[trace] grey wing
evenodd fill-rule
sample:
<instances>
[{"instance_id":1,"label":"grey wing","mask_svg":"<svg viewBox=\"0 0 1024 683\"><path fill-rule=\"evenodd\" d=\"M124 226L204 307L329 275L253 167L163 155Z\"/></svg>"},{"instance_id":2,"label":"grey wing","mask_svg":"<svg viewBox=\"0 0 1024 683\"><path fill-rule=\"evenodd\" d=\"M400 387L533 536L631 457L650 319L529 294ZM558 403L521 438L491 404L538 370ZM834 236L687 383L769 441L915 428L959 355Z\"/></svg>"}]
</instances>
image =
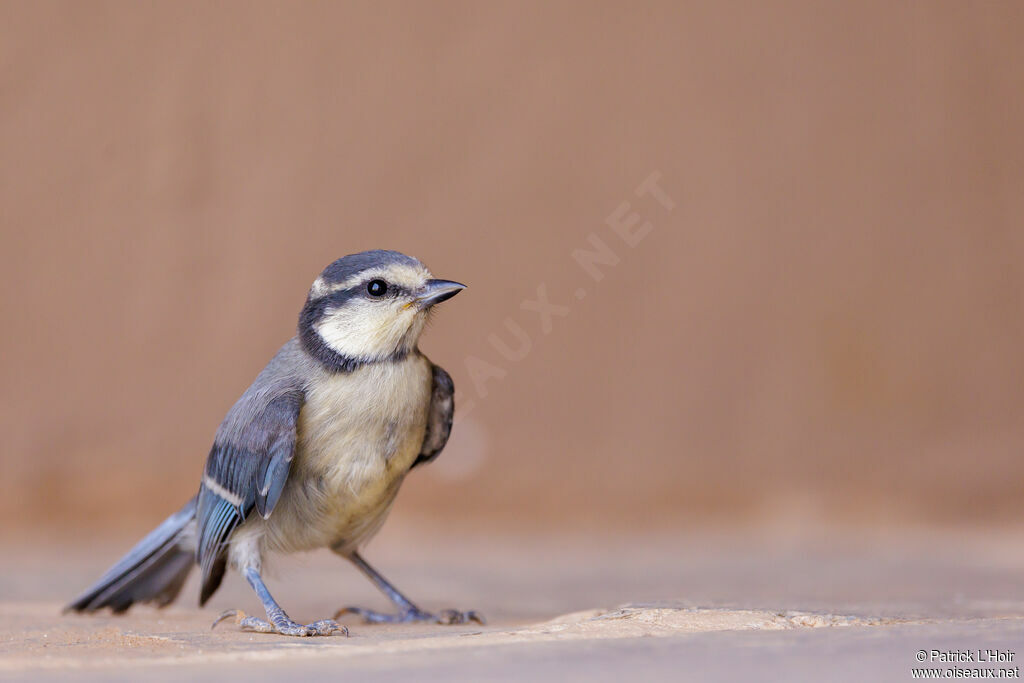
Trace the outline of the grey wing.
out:
<instances>
[{"instance_id":1,"label":"grey wing","mask_svg":"<svg viewBox=\"0 0 1024 683\"><path fill-rule=\"evenodd\" d=\"M233 531L254 511L265 518L269 517L279 499L286 481L295 449L298 417L303 401L302 392L296 389L278 392L271 397L259 392L247 393L232 410L218 434L207 461L197 505L197 558L202 574L200 604L204 604L220 584L226 567L228 542Z\"/></svg>"},{"instance_id":2,"label":"grey wing","mask_svg":"<svg viewBox=\"0 0 1024 683\"><path fill-rule=\"evenodd\" d=\"M454 385L451 378L445 370L439 366L433 365L433 379L431 401L428 416L427 427L421 452L411 467L432 461L442 451L448 440L451 430L454 412Z\"/></svg>"}]
</instances>

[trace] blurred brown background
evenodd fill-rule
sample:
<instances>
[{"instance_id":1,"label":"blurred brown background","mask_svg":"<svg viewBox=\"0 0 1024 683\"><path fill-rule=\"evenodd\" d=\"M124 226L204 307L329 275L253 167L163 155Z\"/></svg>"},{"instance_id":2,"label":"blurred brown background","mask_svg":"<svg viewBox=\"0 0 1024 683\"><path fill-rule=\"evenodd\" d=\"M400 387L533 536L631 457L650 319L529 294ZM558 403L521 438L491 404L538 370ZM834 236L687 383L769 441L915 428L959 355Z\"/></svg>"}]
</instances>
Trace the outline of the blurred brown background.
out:
<instances>
[{"instance_id":1,"label":"blurred brown background","mask_svg":"<svg viewBox=\"0 0 1024 683\"><path fill-rule=\"evenodd\" d=\"M376 247L404 250L471 288L442 310L421 346L454 375L463 412L449 448L436 464L410 476L395 512L397 517L548 529L577 524L639 528L745 522L798 524L806 520L874 525L1014 522L1024 510L1024 310L1024 5L1017 3L399 3L0 3L0 208L3 336L0 342L0 508L6 529L146 529L192 494L220 417L294 328L307 288L324 264L346 253ZM620 258L596 284L572 257L595 235ZM634 248L627 245L605 222L624 201L654 227ZM542 286L567 311L544 333L539 315L520 306ZM503 358L489 337L520 347L507 318L531 340L518 361ZM633 191L655 172L674 209ZM472 367L503 376L473 382Z\"/></svg>"}]
</instances>

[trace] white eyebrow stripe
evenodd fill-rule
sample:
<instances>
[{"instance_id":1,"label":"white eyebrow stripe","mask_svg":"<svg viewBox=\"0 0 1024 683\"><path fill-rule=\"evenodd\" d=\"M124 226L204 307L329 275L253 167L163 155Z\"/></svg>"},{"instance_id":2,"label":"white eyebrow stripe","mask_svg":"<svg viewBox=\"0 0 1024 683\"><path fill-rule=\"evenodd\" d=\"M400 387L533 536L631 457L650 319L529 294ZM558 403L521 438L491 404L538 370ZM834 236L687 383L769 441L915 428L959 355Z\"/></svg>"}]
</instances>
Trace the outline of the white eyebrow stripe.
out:
<instances>
[{"instance_id":1,"label":"white eyebrow stripe","mask_svg":"<svg viewBox=\"0 0 1024 683\"><path fill-rule=\"evenodd\" d=\"M314 299L320 298L331 292L330 288L324 281L322 277L316 279L310 289L310 296Z\"/></svg>"},{"instance_id":2,"label":"white eyebrow stripe","mask_svg":"<svg viewBox=\"0 0 1024 683\"><path fill-rule=\"evenodd\" d=\"M313 283L310 292L312 298L317 299L335 292L348 289L363 282L378 277L391 280L408 287L414 287L432 276L423 269L410 266L402 266L390 265L388 266L381 266L365 270L339 283L328 284L321 276Z\"/></svg>"}]
</instances>

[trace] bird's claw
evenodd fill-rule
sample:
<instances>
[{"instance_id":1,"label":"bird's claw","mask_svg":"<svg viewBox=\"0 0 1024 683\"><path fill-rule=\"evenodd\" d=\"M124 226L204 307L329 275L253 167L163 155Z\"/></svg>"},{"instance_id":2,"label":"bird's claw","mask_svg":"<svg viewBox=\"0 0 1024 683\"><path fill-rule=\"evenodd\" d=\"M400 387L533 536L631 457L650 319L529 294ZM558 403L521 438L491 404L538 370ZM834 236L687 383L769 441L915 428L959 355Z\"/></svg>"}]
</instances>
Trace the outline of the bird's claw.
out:
<instances>
[{"instance_id":1,"label":"bird's claw","mask_svg":"<svg viewBox=\"0 0 1024 683\"><path fill-rule=\"evenodd\" d=\"M330 636L336 633L346 636L350 635L346 626L338 624L334 619L320 620L307 625L299 624L285 617L276 619L272 622L252 616L248 616L241 610L227 610L220 615L211 626L211 630L224 620L233 617L240 630L244 631L262 633L274 633L282 635L301 637L316 636Z\"/></svg>"},{"instance_id":2,"label":"bird's claw","mask_svg":"<svg viewBox=\"0 0 1024 683\"><path fill-rule=\"evenodd\" d=\"M245 613L240 610L229 609L221 613L213 623L211 626L211 630L215 630L218 625L225 620L234 617L236 620L236 624L240 624L241 620L245 618Z\"/></svg>"},{"instance_id":3,"label":"bird's claw","mask_svg":"<svg viewBox=\"0 0 1024 683\"><path fill-rule=\"evenodd\" d=\"M337 611L332 618L337 619L346 614L354 614L362 617L364 623L433 623L449 625L465 624L471 622L475 622L482 625L486 623L483 615L474 610L462 611L451 609L442 610L436 614L416 609L407 610L396 614L383 613L359 607L345 607Z\"/></svg>"},{"instance_id":4,"label":"bird's claw","mask_svg":"<svg viewBox=\"0 0 1024 683\"><path fill-rule=\"evenodd\" d=\"M451 609L447 609L441 611L437 616L439 623L447 624L451 625L475 622L481 625L485 625L486 621L482 614L474 610L462 611Z\"/></svg>"}]
</instances>

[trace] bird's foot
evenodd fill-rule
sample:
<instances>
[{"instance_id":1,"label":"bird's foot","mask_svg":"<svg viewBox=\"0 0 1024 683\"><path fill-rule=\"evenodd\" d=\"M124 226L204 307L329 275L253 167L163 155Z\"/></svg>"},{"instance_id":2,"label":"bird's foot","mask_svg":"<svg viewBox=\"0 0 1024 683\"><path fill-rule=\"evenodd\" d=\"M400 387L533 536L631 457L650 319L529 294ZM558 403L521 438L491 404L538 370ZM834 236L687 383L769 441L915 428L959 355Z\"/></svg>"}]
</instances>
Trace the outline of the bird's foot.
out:
<instances>
[{"instance_id":1,"label":"bird's foot","mask_svg":"<svg viewBox=\"0 0 1024 683\"><path fill-rule=\"evenodd\" d=\"M474 622L482 625L486 623L484 617L475 610L463 611L451 609L443 610L435 614L414 608L397 613L383 613L359 607L345 607L335 612L334 619L346 614L360 615L365 623L433 623L450 625L463 624Z\"/></svg>"},{"instance_id":2,"label":"bird's foot","mask_svg":"<svg viewBox=\"0 0 1024 683\"><path fill-rule=\"evenodd\" d=\"M221 622L232 617L243 632L274 633L282 635L301 637L314 636L328 636L336 634L348 636L348 628L331 619L322 620L306 625L298 624L282 613L276 616L270 621L247 615L242 610L227 610L220 615L210 628L213 629Z\"/></svg>"}]
</instances>

